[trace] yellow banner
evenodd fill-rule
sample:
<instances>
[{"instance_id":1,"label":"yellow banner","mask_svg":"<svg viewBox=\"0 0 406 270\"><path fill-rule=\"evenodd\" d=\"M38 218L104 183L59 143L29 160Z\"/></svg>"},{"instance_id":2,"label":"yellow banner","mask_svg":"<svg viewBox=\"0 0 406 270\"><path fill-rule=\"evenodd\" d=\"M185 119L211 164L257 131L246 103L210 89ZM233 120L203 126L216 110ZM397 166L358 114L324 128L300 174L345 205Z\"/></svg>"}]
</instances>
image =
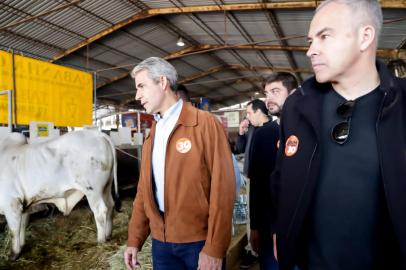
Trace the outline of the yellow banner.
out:
<instances>
[{"instance_id":1,"label":"yellow banner","mask_svg":"<svg viewBox=\"0 0 406 270\"><path fill-rule=\"evenodd\" d=\"M92 104L93 82L92 75L88 73L31 58L15 55L14 58L15 76L16 92L16 103L17 123L21 125L28 125L30 121L53 122L55 126L73 126L77 127L92 124ZM0 91L4 90L13 89L12 66L12 54L0 50ZM7 96L0 96L0 123L7 123Z\"/></svg>"}]
</instances>

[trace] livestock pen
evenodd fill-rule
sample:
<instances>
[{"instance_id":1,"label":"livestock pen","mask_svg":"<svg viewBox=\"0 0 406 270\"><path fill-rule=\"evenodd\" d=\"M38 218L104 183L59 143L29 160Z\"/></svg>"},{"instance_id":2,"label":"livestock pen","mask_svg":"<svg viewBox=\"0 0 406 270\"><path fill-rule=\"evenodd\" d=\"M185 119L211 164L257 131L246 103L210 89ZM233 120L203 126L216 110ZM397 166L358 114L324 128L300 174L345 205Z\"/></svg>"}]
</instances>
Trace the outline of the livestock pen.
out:
<instances>
[{"instance_id":1,"label":"livestock pen","mask_svg":"<svg viewBox=\"0 0 406 270\"><path fill-rule=\"evenodd\" d=\"M96 240L97 236L93 214L85 201L79 204L72 212L69 216L64 216L56 211L48 217L38 217L38 215L34 215L27 227L26 234L26 244L20 257L16 262L10 262L8 258L11 242L11 236L6 226L0 233L0 269L95 269L125 269L123 261L123 253L127 238L127 227L131 213L133 197L129 196L124 198L122 202L122 212L115 212L113 220L113 231L112 238L104 244L97 244ZM142 269L152 269L150 254L150 243L148 240L140 254L139 258L142 263Z\"/></svg>"}]
</instances>

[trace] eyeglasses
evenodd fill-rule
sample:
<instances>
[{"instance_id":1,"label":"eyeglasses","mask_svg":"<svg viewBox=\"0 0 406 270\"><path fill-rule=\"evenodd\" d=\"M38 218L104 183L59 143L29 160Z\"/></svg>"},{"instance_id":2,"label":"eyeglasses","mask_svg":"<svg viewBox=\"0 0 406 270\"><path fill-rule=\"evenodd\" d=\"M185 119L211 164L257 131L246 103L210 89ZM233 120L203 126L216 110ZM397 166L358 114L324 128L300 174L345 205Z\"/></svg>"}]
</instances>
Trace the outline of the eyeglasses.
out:
<instances>
[{"instance_id":1,"label":"eyeglasses","mask_svg":"<svg viewBox=\"0 0 406 270\"><path fill-rule=\"evenodd\" d=\"M350 101L346 101L339 106L336 111L339 116L345 119L345 121L339 123L332 128L331 133L331 137L333 141L341 145L345 143L347 140L349 136L351 119L353 111L355 105L355 101L349 100Z\"/></svg>"}]
</instances>

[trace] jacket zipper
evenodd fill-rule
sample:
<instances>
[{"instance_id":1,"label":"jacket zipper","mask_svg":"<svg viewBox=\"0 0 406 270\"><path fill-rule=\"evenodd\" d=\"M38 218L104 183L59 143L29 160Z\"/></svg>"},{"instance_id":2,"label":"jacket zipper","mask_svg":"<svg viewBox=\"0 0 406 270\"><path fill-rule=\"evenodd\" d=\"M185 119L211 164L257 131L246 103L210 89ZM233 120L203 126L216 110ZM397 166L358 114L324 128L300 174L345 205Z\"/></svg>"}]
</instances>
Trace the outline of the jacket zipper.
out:
<instances>
[{"instance_id":1,"label":"jacket zipper","mask_svg":"<svg viewBox=\"0 0 406 270\"><path fill-rule=\"evenodd\" d=\"M386 201L388 205L387 204L388 208L389 216L391 216L390 211L391 213L391 206L390 208L388 199L389 197L387 193L387 189L384 178L384 170L382 162L381 153L381 145L380 145L378 140L379 124L380 119L382 115L384 104L385 100L387 96L387 92L384 92L384 96L381 103L379 111L378 116L376 123L376 131L378 150L378 158L381 171L381 174L384 191Z\"/></svg>"},{"instance_id":2,"label":"jacket zipper","mask_svg":"<svg viewBox=\"0 0 406 270\"><path fill-rule=\"evenodd\" d=\"M318 143L316 143L313 150L310 161L308 165L306 177L306 182L303 188L302 189L299 200L299 202L302 201L303 196L307 185L308 185L309 177L312 163L316 152L318 147ZM296 218L297 213L300 206L300 204L298 204L293 215L293 217L288 229L287 238L290 236L292 227Z\"/></svg>"},{"instance_id":3,"label":"jacket zipper","mask_svg":"<svg viewBox=\"0 0 406 270\"><path fill-rule=\"evenodd\" d=\"M166 157L168 150L168 145L171 138L174 132L178 127L179 125L181 125L176 123L168 138L165 151L165 160L164 179L164 207L163 224L164 228L163 229L164 238L164 242L166 242L166 224L165 219L166 221L166 215L165 206L167 206L167 200L166 191L167 193L166 184Z\"/></svg>"},{"instance_id":4,"label":"jacket zipper","mask_svg":"<svg viewBox=\"0 0 406 270\"><path fill-rule=\"evenodd\" d=\"M153 178L152 159L152 153L154 145L155 135L154 133L154 138L151 138L151 156L150 161L151 167L150 174L149 189L151 193L150 200L151 204L156 211L159 216L161 216L159 208L156 201L153 199L154 193L152 186L153 185L152 180L153 182ZM163 216L164 232L164 242L166 242L165 229L165 219Z\"/></svg>"}]
</instances>

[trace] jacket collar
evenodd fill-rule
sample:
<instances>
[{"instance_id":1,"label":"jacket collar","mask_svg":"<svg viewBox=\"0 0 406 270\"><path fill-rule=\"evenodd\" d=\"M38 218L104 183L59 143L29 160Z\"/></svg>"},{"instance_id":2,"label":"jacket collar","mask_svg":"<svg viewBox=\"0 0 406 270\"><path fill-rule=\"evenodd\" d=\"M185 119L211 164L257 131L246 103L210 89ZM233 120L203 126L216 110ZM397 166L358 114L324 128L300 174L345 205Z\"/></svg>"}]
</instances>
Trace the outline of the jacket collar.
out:
<instances>
[{"instance_id":1,"label":"jacket collar","mask_svg":"<svg viewBox=\"0 0 406 270\"><path fill-rule=\"evenodd\" d=\"M198 110L192 106L190 102L184 102L182 108L182 109L177 122L175 125L174 129L179 125L187 126L192 127L190 126L195 126L197 125L197 121L198 115L197 117ZM156 121L153 121L150 132L146 138L146 139L150 137L154 138L155 131L156 127Z\"/></svg>"},{"instance_id":2,"label":"jacket collar","mask_svg":"<svg viewBox=\"0 0 406 270\"><path fill-rule=\"evenodd\" d=\"M385 92L389 92L389 91L393 92L396 87L396 83L394 77L391 73L387 68L383 62L379 60L377 60L376 64L377 68L380 78L380 90Z\"/></svg>"},{"instance_id":3,"label":"jacket collar","mask_svg":"<svg viewBox=\"0 0 406 270\"><path fill-rule=\"evenodd\" d=\"M314 76L307 80L299 87L298 91L301 96L297 104L298 110L312 126L316 132L316 135L319 139L321 124L321 107L323 94L332 90L331 83L324 83L322 84L317 82ZM386 94L385 109L389 109L396 100L398 95L396 93L397 82L393 76L382 61L378 60L376 62L377 69L380 77L380 85L379 90Z\"/></svg>"},{"instance_id":4,"label":"jacket collar","mask_svg":"<svg viewBox=\"0 0 406 270\"><path fill-rule=\"evenodd\" d=\"M179 118L176 125L180 125L192 127L190 126L196 126L198 122L198 110L194 107L192 106L190 102L184 102L183 105Z\"/></svg>"},{"instance_id":5,"label":"jacket collar","mask_svg":"<svg viewBox=\"0 0 406 270\"><path fill-rule=\"evenodd\" d=\"M395 104L399 96L396 90L399 87L395 78L383 62L378 60L377 63L377 68L380 78L380 87L379 89L386 95L384 107L383 108L384 112L385 112L391 108L393 104Z\"/></svg>"},{"instance_id":6,"label":"jacket collar","mask_svg":"<svg viewBox=\"0 0 406 270\"><path fill-rule=\"evenodd\" d=\"M378 60L377 59L376 64L377 70L379 74L380 78L380 88L379 86L380 91L385 92L389 94L393 94L394 90L396 89L397 85L394 77L382 61ZM306 96L321 95L323 92L331 90L332 88L330 83L324 83L322 84L317 82L314 76L309 79L302 84L299 88L301 95Z\"/></svg>"},{"instance_id":7,"label":"jacket collar","mask_svg":"<svg viewBox=\"0 0 406 270\"><path fill-rule=\"evenodd\" d=\"M320 84L312 77L303 83L303 85L299 86L298 92L300 93L301 97L296 104L298 112L303 115L305 120L308 121L313 128L316 136L318 140L320 139L321 119L321 112L322 96L324 95L322 94L332 89L330 84Z\"/></svg>"}]
</instances>

